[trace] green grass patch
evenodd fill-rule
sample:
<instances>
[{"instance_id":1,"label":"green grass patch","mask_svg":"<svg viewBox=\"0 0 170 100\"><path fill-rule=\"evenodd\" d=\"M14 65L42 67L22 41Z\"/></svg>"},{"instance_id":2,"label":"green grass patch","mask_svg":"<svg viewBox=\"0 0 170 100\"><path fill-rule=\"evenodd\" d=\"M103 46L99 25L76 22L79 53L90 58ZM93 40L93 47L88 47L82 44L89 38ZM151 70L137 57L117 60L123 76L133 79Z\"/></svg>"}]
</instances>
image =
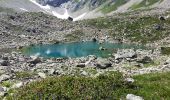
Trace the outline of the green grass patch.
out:
<instances>
[{"instance_id":1,"label":"green grass patch","mask_svg":"<svg viewBox=\"0 0 170 100\"><path fill-rule=\"evenodd\" d=\"M14 84L10 81L4 81L0 84L5 87L9 88Z\"/></svg>"},{"instance_id":2,"label":"green grass patch","mask_svg":"<svg viewBox=\"0 0 170 100\"><path fill-rule=\"evenodd\" d=\"M169 36L170 31L169 31L170 19L168 19L165 21L160 21L158 17L159 16L148 16L128 17L128 16L125 18L119 18L105 17L94 19L84 21L84 23L85 23L93 27L95 27L99 29L103 29L107 30L110 36L114 38L125 38L130 40L133 42L137 42L145 44L146 43L151 42L162 39L165 37Z\"/></svg>"},{"instance_id":3,"label":"green grass patch","mask_svg":"<svg viewBox=\"0 0 170 100\"><path fill-rule=\"evenodd\" d=\"M76 31L72 31L69 35L68 33L65 37L67 40L68 41L79 41L80 39L80 37L84 36L84 34L82 30L74 30Z\"/></svg>"},{"instance_id":4,"label":"green grass patch","mask_svg":"<svg viewBox=\"0 0 170 100\"><path fill-rule=\"evenodd\" d=\"M32 100L39 99L40 96L43 100L46 99L52 99L53 96L53 98L65 100L66 99L72 100L85 99L85 98L91 100L112 99L119 100L120 98L125 99L125 96L130 93L141 96L146 100L169 100L170 98L170 94L169 96L170 90L170 72L164 73L157 73L141 75L134 76L135 82L132 84L128 84L125 82L123 77L121 73L115 72L111 72L104 75L101 75L95 78L85 77L75 77L68 76L54 77L46 79L36 82L34 82L18 90L14 93L18 95L15 98L19 100L23 100L27 99ZM8 100L12 100L12 96L8 96Z\"/></svg>"},{"instance_id":5,"label":"green grass patch","mask_svg":"<svg viewBox=\"0 0 170 100\"><path fill-rule=\"evenodd\" d=\"M135 82L139 88L139 90L137 91L133 91L131 92L137 95L141 95L140 96L144 97L145 100L169 100L170 98L170 83L169 85L170 81L170 72L166 72L168 73L160 73L148 74L136 76L133 78L138 81Z\"/></svg>"},{"instance_id":6,"label":"green grass patch","mask_svg":"<svg viewBox=\"0 0 170 100\"><path fill-rule=\"evenodd\" d=\"M161 54L166 55L170 55L170 47L161 47Z\"/></svg>"},{"instance_id":7,"label":"green grass patch","mask_svg":"<svg viewBox=\"0 0 170 100\"><path fill-rule=\"evenodd\" d=\"M63 100L67 99L72 100L85 99L83 98L90 99L95 99L99 100L104 99L120 98L121 95L125 95L127 93L126 88L128 91L128 85L124 85L124 82L122 74L120 73L114 72L116 73L112 73L105 75L100 75L100 76L96 78L84 77L74 77L68 76L54 77L50 78L37 82L32 83L27 86L23 88L18 90L16 94L18 94L16 97L17 99L22 100L28 100L38 99L38 96L36 95L42 95L42 99L52 99L52 96L54 96L59 99ZM9 100L13 98L11 98L9 97Z\"/></svg>"},{"instance_id":8,"label":"green grass patch","mask_svg":"<svg viewBox=\"0 0 170 100\"><path fill-rule=\"evenodd\" d=\"M109 13L109 12L117 10L118 8L119 7L124 4L128 2L125 0L114 0L114 3L113 0L110 4L110 2L102 7L101 11L104 13Z\"/></svg>"},{"instance_id":9,"label":"green grass patch","mask_svg":"<svg viewBox=\"0 0 170 100\"><path fill-rule=\"evenodd\" d=\"M16 72L15 74L17 79L26 79L34 76L36 74L32 72L21 71L23 72Z\"/></svg>"},{"instance_id":10,"label":"green grass patch","mask_svg":"<svg viewBox=\"0 0 170 100\"><path fill-rule=\"evenodd\" d=\"M136 10L134 9L138 9L144 7L148 7L154 4L159 2L160 3L164 0L144 0L138 4L134 4L128 9Z\"/></svg>"}]
</instances>

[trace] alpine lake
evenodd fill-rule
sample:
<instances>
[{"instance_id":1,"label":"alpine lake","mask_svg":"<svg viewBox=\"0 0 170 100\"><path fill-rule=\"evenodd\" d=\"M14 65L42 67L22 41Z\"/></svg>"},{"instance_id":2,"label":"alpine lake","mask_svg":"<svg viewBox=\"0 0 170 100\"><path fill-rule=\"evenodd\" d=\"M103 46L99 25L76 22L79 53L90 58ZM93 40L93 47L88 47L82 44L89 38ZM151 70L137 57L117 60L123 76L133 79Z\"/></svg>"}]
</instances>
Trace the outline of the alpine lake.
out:
<instances>
[{"instance_id":1,"label":"alpine lake","mask_svg":"<svg viewBox=\"0 0 170 100\"><path fill-rule=\"evenodd\" d=\"M87 42L76 42L68 43L50 44L36 45L25 47L22 49L22 53L28 56L38 56L46 58L70 58L85 57L91 55L95 55L96 57L100 57L104 58L111 57L113 53L117 51L119 49L145 49L145 47L141 45L128 44L116 43L112 43L106 42L102 43L90 41L85 41Z\"/></svg>"}]
</instances>

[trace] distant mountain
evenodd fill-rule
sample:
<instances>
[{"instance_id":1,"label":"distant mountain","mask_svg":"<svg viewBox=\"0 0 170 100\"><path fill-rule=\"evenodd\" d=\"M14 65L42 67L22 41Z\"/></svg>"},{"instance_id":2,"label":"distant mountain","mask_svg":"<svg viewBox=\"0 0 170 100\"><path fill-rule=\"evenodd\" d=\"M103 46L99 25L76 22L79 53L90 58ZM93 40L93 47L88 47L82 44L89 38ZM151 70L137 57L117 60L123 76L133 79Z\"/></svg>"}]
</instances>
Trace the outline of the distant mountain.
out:
<instances>
[{"instance_id":1,"label":"distant mountain","mask_svg":"<svg viewBox=\"0 0 170 100\"><path fill-rule=\"evenodd\" d=\"M48 5L47 4L54 7L58 7L62 4L67 2L71 0L36 0L36 1L44 6Z\"/></svg>"},{"instance_id":2,"label":"distant mountain","mask_svg":"<svg viewBox=\"0 0 170 100\"><path fill-rule=\"evenodd\" d=\"M170 3L170 2L166 2L170 0L37 0L37 2L43 5L49 5L55 7L61 7L69 9L69 10L74 12L75 11L81 10L81 9L85 8L90 11L98 8L99 10L97 11L100 11L104 13L107 13L115 11L122 7L127 7L126 10L131 10L143 8L155 7L158 6L158 7L163 3ZM168 7L167 5L166 7Z\"/></svg>"},{"instance_id":3,"label":"distant mountain","mask_svg":"<svg viewBox=\"0 0 170 100\"><path fill-rule=\"evenodd\" d=\"M124 12L132 10L143 9L156 8L169 9L170 7L170 0L0 0L0 7L5 7L12 8L18 11L41 11L56 16L63 17L59 15L61 15L65 16L66 19L68 16L77 17L78 15L79 19L80 19L85 16L89 18L94 17L113 14L116 12Z\"/></svg>"},{"instance_id":4,"label":"distant mountain","mask_svg":"<svg viewBox=\"0 0 170 100\"><path fill-rule=\"evenodd\" d=\"M59 7L66 8L73 12L76 11L81 10L79 9L87 8L89 10L93 10L99 7L101 7L101 10L104 12L110 12L117 9L117 7L118 7L128 2L129 1L131 0L36 0L38 3L44 6L49 5L55 7Z\"/></svg>"}]
</instances>

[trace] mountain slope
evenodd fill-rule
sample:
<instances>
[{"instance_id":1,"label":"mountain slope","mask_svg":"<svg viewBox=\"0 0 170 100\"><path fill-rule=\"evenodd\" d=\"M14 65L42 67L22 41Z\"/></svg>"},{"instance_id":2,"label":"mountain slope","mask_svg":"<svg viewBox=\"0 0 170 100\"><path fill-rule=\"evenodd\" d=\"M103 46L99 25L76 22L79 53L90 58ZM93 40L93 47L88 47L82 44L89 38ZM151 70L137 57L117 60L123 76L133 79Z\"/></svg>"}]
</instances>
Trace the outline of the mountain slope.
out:
<instances>
[{"instance_id":1,"label":"mountain slope","mask_svg":"<svg viewBox=\"0 0 170 100\"><path fill-rule=\"evenodd\" d=\"M170 1L168 0L0 0L0 7L5 7L12 8L18 11L32 11L44 12L55 16L59 18L66 19L69 17L67 16L71 16L77 20L87 18L92 18L100 16L108 15L113 14L116 12L123 12L140 9L158 8L165 9L169 9L170 7Z\"/></svg>"}]
</instances>

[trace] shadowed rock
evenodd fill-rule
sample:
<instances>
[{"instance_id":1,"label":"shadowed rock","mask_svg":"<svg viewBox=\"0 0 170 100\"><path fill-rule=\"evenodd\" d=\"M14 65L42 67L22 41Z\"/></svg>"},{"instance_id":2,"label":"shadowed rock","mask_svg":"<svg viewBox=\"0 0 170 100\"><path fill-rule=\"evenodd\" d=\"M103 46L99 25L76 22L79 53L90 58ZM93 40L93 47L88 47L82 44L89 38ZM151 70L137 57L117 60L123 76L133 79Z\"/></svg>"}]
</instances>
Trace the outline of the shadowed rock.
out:
<instances>
[{"instance_id":1,"label":"shadowed rock","mask_svg":"<svg viewBox=\"0 0 170 100\"><path fill-rule=\"evenodd\" d=\"M68 17L69 22L70 21L73 21L73 18L72 17Z\"/></svg>"},{"instance_id":2,"label":"shadowed rock","mask_svg":"<svg viewBox=\"0 0 170 100\"><path fill-rule=\"evenodd\" d=\"M0 65L3 66L9 66L9 61L5 60L0 60Z\"/></svg>"},{"instance_id":3,"label":"shadowed rock","mask_svg":"<svg viewBox=\"0 0 170 100\"><path fill-rule=\"evenodd\" d=\"M165 17L161 16L158 18L162 21L166 20Z\"/></svg>"}]
</instances>

